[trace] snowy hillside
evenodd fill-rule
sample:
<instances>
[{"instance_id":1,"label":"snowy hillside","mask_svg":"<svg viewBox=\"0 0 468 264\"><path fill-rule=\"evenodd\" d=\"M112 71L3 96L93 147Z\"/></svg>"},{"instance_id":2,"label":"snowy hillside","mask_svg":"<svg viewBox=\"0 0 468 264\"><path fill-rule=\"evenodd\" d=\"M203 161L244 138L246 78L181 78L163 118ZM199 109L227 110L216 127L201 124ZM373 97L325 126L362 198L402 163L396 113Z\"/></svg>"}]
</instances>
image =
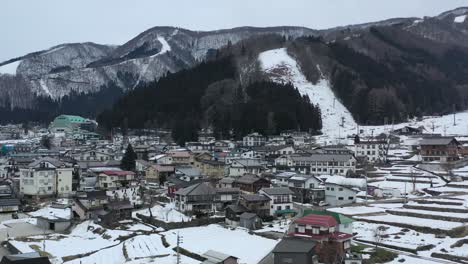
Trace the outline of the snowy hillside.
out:
<instances>
[{"instance_id":1,"label":"snowy hillside","mask_svg":"<svg viewBox=\"0 0 468 264\"><path fill-rule=\"evenodd\" d=\"M285 48L266 51L260 54L259 59L262 68L270 77L274 82L290 82L298 89L301 94L308 96L313 104L318 104L322 112L322 118L323 126L322 131L324 135L331 139L337 139L346 135L356 133L356 123L350 113L334 94L330 87L329 82L323 77L318 83L313 84L306 79L297 63L292 57L288 55ZM320 70L319 64L317 67Z\"/></svg>"}]
</instances>

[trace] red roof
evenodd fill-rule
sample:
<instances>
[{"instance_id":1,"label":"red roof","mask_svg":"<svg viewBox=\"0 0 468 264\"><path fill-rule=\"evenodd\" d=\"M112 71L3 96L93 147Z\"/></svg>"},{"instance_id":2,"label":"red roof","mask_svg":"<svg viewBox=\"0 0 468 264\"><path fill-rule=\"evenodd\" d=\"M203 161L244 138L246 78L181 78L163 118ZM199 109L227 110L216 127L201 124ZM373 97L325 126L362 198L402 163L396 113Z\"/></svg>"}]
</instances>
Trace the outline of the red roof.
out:
<instances>
[{"instance_id":1,"label":"red roof","mask_svg":"<svg viewBox=\"0 0 468 264\"><path fill-rule=\"evenodd\" d=\"M353 235L345 233L340 232L336 232L323 234L313 234L299 233L291 232L293 233L289 233L288 236L301 237L308 237L317 240L330 240L328 239L340 241L343 240L347 240L353 237Z\"/></svg>"},{"instance_id":2,"label":"red roof","mask_svg":"<svg viewBox=\"0 0 468 264\"><path fill-rule=\"evenodd\" d=\"M296 219L294 222L298 224L306 224L316 226L321 226L329 228L330 227L334 227L338 225L338 224L334 217L330 215L320 215L310 214L306 216Z\"/></svg>"},{"instance_id":3,"label":"red roof","mask_svg":"<svg viewBox=\"0 0 468 264\"><path fill-rule=\"evenodd\" d=\"M134 175L135 173L131 171L124 171L114 170L110 170L108 171L102 171L101 173L105 174L109 176L121 176Z\"/></svg>"}]
</instances>

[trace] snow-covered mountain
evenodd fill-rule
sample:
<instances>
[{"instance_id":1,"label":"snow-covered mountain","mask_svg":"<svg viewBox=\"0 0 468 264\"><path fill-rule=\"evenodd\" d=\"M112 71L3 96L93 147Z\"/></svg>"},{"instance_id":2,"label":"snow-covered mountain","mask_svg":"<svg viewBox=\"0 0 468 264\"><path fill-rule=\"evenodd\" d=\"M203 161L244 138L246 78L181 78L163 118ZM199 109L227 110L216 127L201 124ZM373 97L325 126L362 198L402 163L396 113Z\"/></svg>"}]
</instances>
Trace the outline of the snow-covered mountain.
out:
<instances>
[{"instance_id":1,"label":"snow-covered mountain","mask_svg":"<svg viewBox=\"0 0 468 264\"><path fill-rule=\"evenodd\" d=\"M325 43L344 43L356 51L378 61L388 59L386 54L392 53L399 56L404 52L409 52L416 46L436 54L447 45L468 48L468 23L466 19L468 8L457 8L434 17L414 18L397 18L358 25L352 25L324 30L316 30L300 27L279 27L261 28L245 27L205 32L193 31L172 27L154 27L142 33L120 46L102 45L91 43L75 43L58 45L50 49L29 54L0 63L0 109L33 109L42 107L37 102L43 99L59 102L65 97L71 95L86 94L92 96L101 92L109 85L118 90L111 90L104 92L119 94L133 89L139 85L158 79L168 72L173 72L192 67L205 59L215 57L218 49L244 41L250 38L271 35L280 35L289 40L305 36L321 37ZM314 79L318 81L316 85L325 86L326 80L331 81L331 75L336 59L318 49L311 52L304 50L305 55L313 53L314 57L321 69L306 69L306 76L308 80ZM368 34L374 27L397 31L399 39L406 42L404 47L389 43L384 43L374 34ZM299 61L298 65L304 66L304 61ZM404 57L397 58L405 61Z\"/></svg>"},{"instance_id":2,"label":"snow-covered mountain","mask_svg":"<svg viewBox=\"0 0 468 264\"><path fill-rule=\"evenodd\" d=\"M78 93L93 93L99 91L104 86L112 82L123 90L133 89L139 84L157 79L168 72L175 72L181 69L191 67L203 60L213 51L229 44L233 44L250 37L265 34L280 34L286 37L294 38L306 35L312 35L316 32L311 29L296 27L253 28L247 27L207 32L198 32L170 27L156 27L142 33L133 39L120 46L110 46L87 43L63 44L44 51L38 52L0 64L0 97L12 98L19 95L17 89L21 87L23 100L6 100L0 101L0 106L27 108L33 105L35 97L47 97L57 100L73 92Z\"/></svg>"}]
</instances>

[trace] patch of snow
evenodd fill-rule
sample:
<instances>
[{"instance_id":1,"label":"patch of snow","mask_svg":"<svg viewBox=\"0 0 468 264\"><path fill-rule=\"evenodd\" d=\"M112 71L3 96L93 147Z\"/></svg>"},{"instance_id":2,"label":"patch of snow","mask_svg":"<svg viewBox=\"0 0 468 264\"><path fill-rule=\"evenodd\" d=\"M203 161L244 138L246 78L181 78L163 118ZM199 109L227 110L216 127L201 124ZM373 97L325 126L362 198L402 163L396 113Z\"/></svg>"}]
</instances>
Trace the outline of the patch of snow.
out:
<instances>
[{"instance_id":1,"label":"patch of snow","mask_svg":"<svg viewBox=\"0 0 468 264\"><path fill-rule=\"evenodd\" d=\"M149 57L155 57L163 54L169 51L171 51L171 47L170 46L164 37L158 35L157 38L159 42L160 42L162 46L161 51L156 54Z\"/></svg>"},{"instance_id":2,"label":"patch of snow","mask_svg":"<svg viewBox=\"0 0 468 264\"><path fill-rule=\"evenodd\" d=\"M175 205L173 204L167 204L166 206L156 205L151 208L151 212L153 217L159 220L166 222L186 222L191 221L191 217L187 216L180 212L175 209ZM136 217L136 213L141 214L146 216L150 216L150 212L149 209L142 209L132 213L133 217Z\"/></svg>"},{"instance_id":3,"label":"patch of snow","mask_svg":"<svg viewBox=\"0 0 468 264\"><path fill-rule=\"evenodd\" d=\"M322 131L323 134L333 138L338 138L356 131L356 123L350 113L334 94L331 89L329 81L322 75L321 79L314 85L306 79L295 59L287 54L286 48L281 48L262 52L259 56L259 60L263 71L269 74L272 80L279 83L292 83L302 95L307 95L313 104L318 104L322 113L322 122L323 126ZM320 71L319 64L316 68Z\"/></svg>"},{"instance_id":4,"label":"patch of snow","mask_svg":"<svg viewBox=\"0 0 468 264\"><path fill-rule=\"evenodd\" d=\"M457 23L463 23L465 20L467 16L468 15L460 15L462 16L458 16L454 18L454 22Z\"/></svg>"},{"instance_id":5,"label":"patch of snow","mask_svg":"<svg viewBox=\"0 0 468 264\"><path fill-rule=\"evenodd\" d=\"M409 224L415 226L428 227L445 230L450 230L457 227L463 226L463 223L455 222L451 222L440 220L427 219L423 219L418 217L400 216L388 214L383 215L369 216L355 216L354 218L361 220L366 220L379 221L383 223L386 223L390 225L393 223Z\"/></svg>"},{"instance_id":6,"label":"patch of snow","mask_svg":"<svg viewBox=\"0 0 468 264\"><path fill-rule=\"evenodd\" d=\"M17 69L19 65L22 61L20 60L16 61L15 61L2 66L0 66L0 74L5 74L16 75Z\"/></svg>"},{"instance_id":7,"label":"patch of snow","mask_svg":"<svg viewBox=\"0 0 468 264\"><path fill-rule=\"evenodd\" d=\"M257 263L271 251L279 241L269 239L255 235L249 234L246 230L240 229L231 230L217 225L208 225L208 226L188 228L172 230L165 232L166 239L171 245L175 245L178 233L183 239L182 247L190 251L198 254L202 254L211 249L217 251L239 258L239 263Z\"/></svg>"},{"instance_id":8,"label":"patch of snow","mask_svg":"<svg viewBox=\"0 0 468 264\"><path fill-rule=\"evenodd\" d=\"M40 86L46 94L52 98L53 97L51 93L44 80L44 79L41 78L40 81Z\"/></svg>"},{"instance_id":9,"label":"patch of snow","mask_svg":"<svg viewBox=\"0 0 468 264\"><path fill-rule=\"evenodd\" d=\"M71 219L72 214L71 213L71 209L69 208L63 208L65 209L58 208L46 207L33 212L29 213L30 216L35 217L39 217L48 219L52 220L65 219Z\"/></svg>"}]
</instances>

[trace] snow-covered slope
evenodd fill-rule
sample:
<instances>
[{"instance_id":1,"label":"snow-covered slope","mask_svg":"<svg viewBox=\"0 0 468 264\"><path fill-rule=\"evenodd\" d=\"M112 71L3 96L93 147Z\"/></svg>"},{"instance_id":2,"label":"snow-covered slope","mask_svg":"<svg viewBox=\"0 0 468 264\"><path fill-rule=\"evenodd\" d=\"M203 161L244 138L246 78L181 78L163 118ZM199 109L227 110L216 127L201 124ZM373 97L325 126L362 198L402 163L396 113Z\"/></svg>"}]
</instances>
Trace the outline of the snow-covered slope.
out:
<instances>
[{"instance_id":1,"label":"snow-covered slope","mask_svg":"<svg viewBox=\"0 0 468 264\"><path fill-rule=\"evenodd\" d=\"M322 132L324 136L334 140L344 136L348 134L356 132L356 123L350 113L334 94L330 87L329 82L323 77L315 84L309 82L302 73L298 64L287 52L285 48L265 51L259 55L259 60L263 71L267 73L272 80L276 82L285 83L290 82L296 87L301 94L308 96L313 104L318 104L322 112L322 121L323 125ZM317 65L318 70L320 71L319 65ZM332 144L337 142L328 142Z\"/></svg>"}]
</instances>

